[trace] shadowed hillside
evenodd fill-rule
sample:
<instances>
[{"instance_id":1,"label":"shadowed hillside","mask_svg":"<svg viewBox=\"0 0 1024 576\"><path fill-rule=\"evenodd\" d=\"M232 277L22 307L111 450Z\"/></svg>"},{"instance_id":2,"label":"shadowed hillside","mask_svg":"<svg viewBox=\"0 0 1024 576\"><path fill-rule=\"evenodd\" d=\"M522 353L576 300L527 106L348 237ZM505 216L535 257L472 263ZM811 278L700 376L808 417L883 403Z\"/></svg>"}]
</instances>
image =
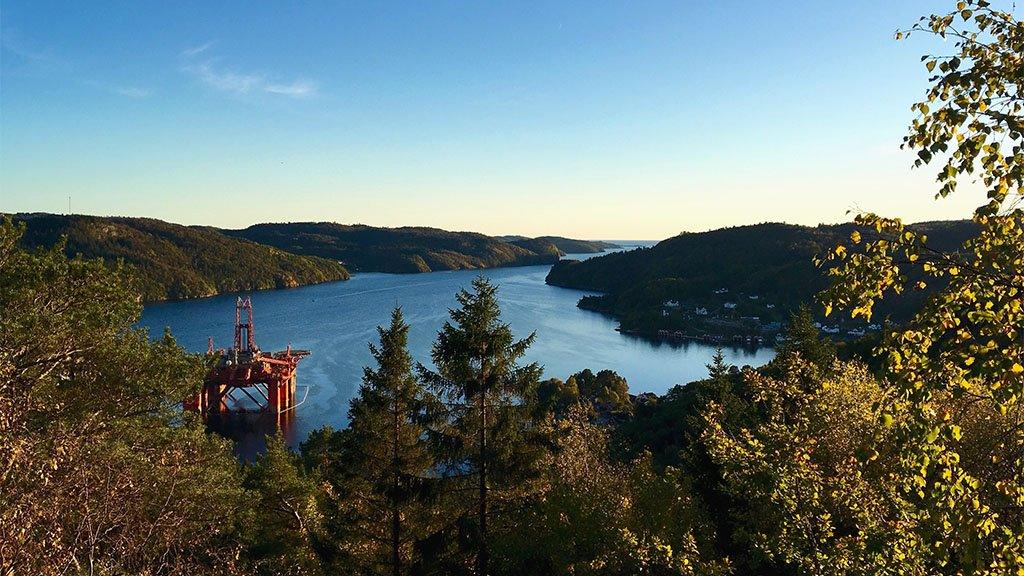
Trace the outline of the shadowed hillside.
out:
<instances>
[{"instance_id":1,"label":"shadowed hillside","mask_svg":"<svg viewBox=\"0 0 1024 576\"><path fill-rule=\"evenodd\" d=\"M697 306L722 306L724 301L735 300L739 311L754 297L760 302L771 302L773 314L784 316L787 310L808 302L827 285L825 275L812 264L813 257L848 239L854 227L850 224L811 227L774 223L768 223L695 233L684 233L665 240L652 247L610 254L581 261L561 261L553 267L546 280L551 285L604 292L604 296L583 298L580 307L614 314L622 321L623 329L650 330L661 315L662 303L668 301L690 302ZM971 234L975 225L968 221L918 223L912 227L929 235L931 245L942 250L954 250ZM883 303L880 311L900 317L904 311L916 309L923 295L916 293Z\"/></svg>"},{"instance_id":2,"label":"shadowed hillside","mask_svg":"<svg viewBox=\"0 0 1024 576\"><path fill-rule=\"evenodd\" d=\"M532 238L521 236L500 236L498 239L520 245L524 245L524 243L533 243L537 245L550 244L563 254L586 254L599 253L607 250L621 248L618 244L603 241L581 240L568 238L557 236L543 236Z\"/></svg>"},{"instance_id":3,"label":"shadowed hillside","mask_svg":"<svg viewBox=\"0 0 1024 576\"><path fill-rule=\"evenodd\" d=\"M224 234L250 240L299 254L328 258L342 262L353 271L404 273L544 264L556 262L558 258L557 249L547 243L530 243L527 248L481 234L468 232L451 232L434 228L418 227L383 228L322 222L316 223L302 223L259 224L240 230L222 230Z\"/></svg>"},{"instance_id":4,"label":"shadowed hillside","mask_svg":"<svg viewBox=\"0 0 1024 576\"><path fill-rule=\"evenodd\" d=\"M19 214L13 218L27 226L21 244L28 248L52 245L67 236L65 252L69 255L81 254L88 258L99 257L109 262L122 259L135 270L140 292L145 300L183 299L209 296L226 292L291 287L347 279L350 275L342 265L326 259L296 255L271 247L224 235L212 228L177 225L153 219L137 218Z\"/></svg>"}]
</instances>

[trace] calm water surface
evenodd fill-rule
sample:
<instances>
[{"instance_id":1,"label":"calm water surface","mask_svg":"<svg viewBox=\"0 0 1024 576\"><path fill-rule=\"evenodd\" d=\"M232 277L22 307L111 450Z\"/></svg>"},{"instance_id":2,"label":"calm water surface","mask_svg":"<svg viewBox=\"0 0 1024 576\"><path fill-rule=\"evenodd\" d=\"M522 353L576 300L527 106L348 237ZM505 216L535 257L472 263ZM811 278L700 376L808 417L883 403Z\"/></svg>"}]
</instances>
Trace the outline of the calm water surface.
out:
<instances>
[{"instance_id":1,"label":"calm water surface","mask_svg":"<svg viewBox=\"0 0 1024 576\"><path fill-rule=\"evenodd\" d=\"M481 273L498 285L503 318L520 338L535 330L538 335L526 359L543 364L546 377L564 378L584 368L616 370L628 380L631 391L663 393L673 386L704 377L714 349L703 344L656 342L615 332L617 322L600 314L578 309L575 304L585 292L548 286L544 282L549 265L479 271L459 271L406 275L370 273L355 275L352 280L293 289L252 292L256 342L266 351L282 350L288 345L313 351L299 366L300 399L306 386L309 394L285 434L292 446L306 437L308 432L323 425L342 427L346 424L348 402L358 390L363 367L372 361L366 344L376 339L376 325L388 323L391 308L401 306L410 328L410 350L415 359L430 366L430 348L440 327L448 318L448 309L456 305L454 294ZM141 322L156 337L168 326L187 350L205 352L210 335L218 348L232 345L235 294L206 299L146 305ZM728 359L733 364L758 366L772 359L773 350L726 349Z\"/></svg>"}]
</instances>

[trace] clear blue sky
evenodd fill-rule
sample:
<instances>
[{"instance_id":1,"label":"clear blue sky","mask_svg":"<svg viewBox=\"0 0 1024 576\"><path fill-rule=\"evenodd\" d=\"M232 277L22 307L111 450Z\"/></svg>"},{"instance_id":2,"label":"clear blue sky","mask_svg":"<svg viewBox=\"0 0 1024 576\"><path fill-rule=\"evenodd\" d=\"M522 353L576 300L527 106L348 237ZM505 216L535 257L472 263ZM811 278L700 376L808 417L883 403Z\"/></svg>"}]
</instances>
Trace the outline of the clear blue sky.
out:
<instances>
[{"instance_id":1,"label":"clear blue sky","mask_svg":"<svg viewBox=\"0 0 1024 576\"><path fill-rule=\"evenodd\" d=\"M732 1L502 3L496 2L61 2L6 0L2 3L2 60L0 64L0 211L66 211L70 194L74 213L147 216L183 223L238 227L261 221L327 220L378 225L426 225L496 234L560 234L591 238L662 238L679 232L772 220L811 224L848 220L847 210L864 209L916 220L966 216L977 199L968 195L935 202L932 172L910 170L912 157L898 149L914 101L924 93L926 75L918 56L936 45L923 38L895 43L892 32L926 13L948 9L953 2L894 0L760 2Z\"/></svg>"}]
</instances>

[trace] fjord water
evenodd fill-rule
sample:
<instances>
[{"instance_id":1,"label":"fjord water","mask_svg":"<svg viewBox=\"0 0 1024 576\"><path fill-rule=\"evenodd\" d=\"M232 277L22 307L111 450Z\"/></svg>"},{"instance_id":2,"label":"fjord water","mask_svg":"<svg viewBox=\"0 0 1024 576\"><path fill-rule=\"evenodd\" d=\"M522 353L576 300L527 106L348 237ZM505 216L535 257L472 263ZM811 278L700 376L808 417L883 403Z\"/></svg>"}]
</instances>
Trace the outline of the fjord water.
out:
<instances>
[{"instance_id":1,"label":"fjord water","mask_svg":"<svg viewBox=\"0 0 1024 576\"><path fill-rule=\"evenodd\" d=\"M576 308L576 301L587 292L548 286L543 282L550 266L524 267L402 275L370 273L353 275L352 280L292 289L252 292L256 341L264 351L277 351L289 346L313 352L298 367L299 400L308 386L308 398L299 408L285 436L293 446L305 438L310 431L324 425L345 426L349 399L357 393L363 370L372 360L366 344L377 339L376 326L388 323L392 307L400 306L410 327L409 344L414 359L430 366L430 349L437 332L448 317L448 309L456 305L455 292L468 287L475 276L482 274L498 285L503 318L520 338L536 331L536 339L526 359L543 364L545 377L565 378L582 369L614 369L628 380L631 392L664 393L673 386L704 377L715 348L702 344L657 342L616 332L616 321L600 314ZM229 347L232 342L236 293L204 299L146 305L140 324L149 328L152 336L158 336L168 326L183 347L191 351L205 351L211 335L217 347ZM772 358L773 350L764 347L756 350L739 348L725 350L729 363L759 366Z\"/></svg>"}]
</instances>

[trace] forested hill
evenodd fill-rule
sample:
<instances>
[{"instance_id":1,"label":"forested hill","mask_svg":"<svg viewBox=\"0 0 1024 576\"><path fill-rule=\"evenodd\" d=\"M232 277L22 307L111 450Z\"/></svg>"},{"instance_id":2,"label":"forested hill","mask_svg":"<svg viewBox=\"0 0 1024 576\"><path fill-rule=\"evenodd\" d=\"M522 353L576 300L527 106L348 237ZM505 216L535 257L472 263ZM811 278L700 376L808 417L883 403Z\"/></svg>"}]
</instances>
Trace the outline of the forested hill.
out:
<instances>
[{"instance_id":1,"label":"forested hill","mask_svg":"<svg viewBox=\"0 0 1024 576\"><path fill-rule=\"evenodd\" d=\"M21 244L26 247L52 246L64 236L68 237L65 252L69 255L81 254L86 257L100 257L107 261L122 259L135 270L143 298L148 301L204 297L226 292L291 287L347 279L349 275L345 267L331 260L292 254L276 248L225 235L213 228L186 226L145 218L66 216L46 214L17 214L12 218L27 225Z\"/></svg>"},{"instance_id":2,"label":"forested hill","mask_svg":"<svg viewBox=\"0 0 1024 576\"><path fill-rule=\"evenodd\" d=\"M222 230L225 234L269 245L298 254L324 257L343 262L352 271L404 273L544 264L557 262L559 251L549 243L535 242L518 245L481 234L468 232L452 232L434 228L418 227L384 228L361 225L346 225L324 222L259 224L240 230Z\"/></svg>"},{"instance_id":3,"label":"forested hill","mask_svg":"<svg viewBox=\"0 0 1024 576\"><path fill-rule=\"evenodd\" d=\"M574 239L557 236L542 236L534 238L530 238L522 236L499 236L501 240L522 245L528 242L552 244L558 251L564 254L587 254L598 253L613 249L622 248L619 245L605 241L583 240Z\"/></svg>"},{"instance_id":4,"label":"forested hill","mask_svg":"<svg viewBox=\"0 0 1024 576\"><path fill-rule=\"evenodd\" d=\"M786 309L811 300L814 295L826 286L826 278L812 263L813 257L842 241L848 241L853 226L849 224L811 227L774 223L767 223L695 233L684 233L665 240L652 247L614 253L581 261L559 261L546 278L551 285L604 292L608 295L599 299L587 299L583 306L619 315L625 328L642 328L643 318L657 311L663 301L691 301L697 304L714 304L716 290L728 289L728 296L720 295L717 299L757 296L758 300L774 303L773 309ZM969 221L946 221L915 224L912 228L927 232L931 245L944 250L956 249L968 236L975 225Z\"/></svg>"}]
</instances>

